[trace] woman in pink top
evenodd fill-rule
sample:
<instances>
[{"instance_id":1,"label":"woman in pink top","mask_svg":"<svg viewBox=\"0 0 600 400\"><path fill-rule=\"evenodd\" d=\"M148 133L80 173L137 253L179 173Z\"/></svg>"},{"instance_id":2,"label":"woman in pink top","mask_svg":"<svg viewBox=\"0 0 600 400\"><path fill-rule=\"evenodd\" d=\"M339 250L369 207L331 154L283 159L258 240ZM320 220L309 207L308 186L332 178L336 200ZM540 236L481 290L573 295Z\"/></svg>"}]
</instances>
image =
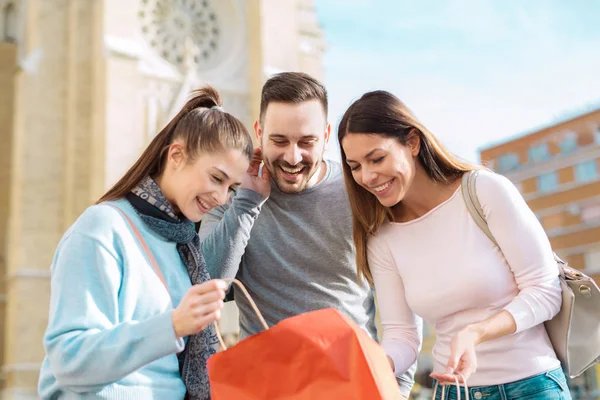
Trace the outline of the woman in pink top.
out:
<instances>
[{"instance_id":1,"label":"woman in pink top","mask_svg":"<svg viewBox=\"0 0 600 400\"><path fill-rule=\"evenodd\" d=\"M433 351L435 379L442 384L453 383L455 376L468 381L472 398L489 400L528 399L571 399L565 376L542 323L557 315L561 305L561 293L557 269L548 239L542 227L513 184L504 177L482 169L477 178L476 191L490 228L500 246L495 246L479 228L471 217L461 195L461 178L464 173L482 167L464 162L447 151L398 98L387 92L377 91L365 94L349 107L340 123L338 137L341 146L345 177L353 214L353 232L357 253L358 274L375 286L383 329L382 343L395 374L400 375L415 362L420 346L421 317L435 326L436 342ZM437 395L446 389L447 399L457 398L454 385L444 385Z\"/></svg>"}]
</instances>

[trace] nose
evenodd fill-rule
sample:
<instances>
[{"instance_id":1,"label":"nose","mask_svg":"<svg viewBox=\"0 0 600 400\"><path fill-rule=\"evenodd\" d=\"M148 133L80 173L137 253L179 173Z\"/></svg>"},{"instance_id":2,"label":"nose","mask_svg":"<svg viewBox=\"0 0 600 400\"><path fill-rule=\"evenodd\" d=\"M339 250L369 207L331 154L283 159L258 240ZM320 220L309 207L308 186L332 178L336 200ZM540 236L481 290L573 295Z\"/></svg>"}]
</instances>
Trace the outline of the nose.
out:
<instances>
[{"instance_id":1,"label":"nose","mask_svg":"<svg viewBox=\"0 0 600 400\"><path fill-rule=\"evenodd\" d=\"M371 169L364 167L363 166L361 179L362 179L364 185L370 186L370 184L374 182L377 177L377 173Z\"/></svg>"},{"instance_id":2,"label":"nose","mask_svg":"<svg viewBox=\"0 0 600 400\"><path fill-rule=\"evenodd\" d=\"M220 188L220 189L214 193L213 198L214 202L219 206L225 205L228 201L230 192L228 187Z\"/></svg>"},{"instance_id":3,"label":"nose","mask_svg":"<svg viewBox=\"0 0 600 400\"><path fill-rule=\"evenodd\" d=\"M301 162L302 160L302 156L301 149L296 145L291 145L286 151L283 158L285 162L289 164L290 165L294 166Z\"/></svg>"}]
</instances>

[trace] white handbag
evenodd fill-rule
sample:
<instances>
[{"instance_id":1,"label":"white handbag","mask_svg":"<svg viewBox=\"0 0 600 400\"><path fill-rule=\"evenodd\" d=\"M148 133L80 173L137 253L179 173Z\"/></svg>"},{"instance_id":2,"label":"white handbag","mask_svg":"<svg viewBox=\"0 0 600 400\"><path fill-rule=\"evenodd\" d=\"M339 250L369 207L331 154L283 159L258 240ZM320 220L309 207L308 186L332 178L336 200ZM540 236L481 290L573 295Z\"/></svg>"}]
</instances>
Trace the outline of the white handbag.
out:
<instances>
[{"instance_id":1,"label":"white handbag","mask_svg":"<svg viewBox=\"0 0 600 400\"><path fill-rule=\"evenodd\" d=\"M569 266L555 254L554 255L558 268L563 300L560 312L551 320L544 323L552 344L566 374L571 378L576 377L600 361L600 290L592 278ZM469 212L476 223L494 244L499 247L492 233L489 228L482 209L477 197L475 182L479 171L475 170L464 174L462 180L462 194Z\"/></svg>"}]
</instances>

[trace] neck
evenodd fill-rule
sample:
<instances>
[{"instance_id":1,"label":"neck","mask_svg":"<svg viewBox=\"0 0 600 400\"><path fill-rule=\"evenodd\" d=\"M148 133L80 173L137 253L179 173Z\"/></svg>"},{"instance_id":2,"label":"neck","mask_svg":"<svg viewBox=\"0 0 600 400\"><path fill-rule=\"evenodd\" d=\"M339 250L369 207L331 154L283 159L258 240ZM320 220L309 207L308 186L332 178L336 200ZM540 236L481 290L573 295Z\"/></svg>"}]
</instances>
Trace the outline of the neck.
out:
<instances>
[{"instance_id":1,"label":"neck","mask_svg":"<svg viewBox=\"0 0 600 400\"><path fill-rule=\"evenodd\" d=\"M450 198L460 184L460 179L454 182L449 183L443 183L433 182L422 168L417 168L415 175L408 191L402 201L392 207L392 213L396 222L407 222L421 217Z\"/></svg>"},{"instance_id":2,"label":"neck","mask_svg":"<svg viewBox=\"0 0 600 400\"><path fill-rule=\"evenodd\" d=\"M170 193L170 189L167 183L168 179L165 178L164 173L153 178L154 182L158 185L163 195L169 203L173 209L173 211L177 216L181 216L181 213L176 204L176 203Z\"/></svg>"},{"instance_id":3,"label":"neck","mask_svg":"<svg viewBox=\"0 0 600 400\"><path fill-rule=\"evenodd\" d=\"M323 180L327 171L327 166L324 160L322 160L319 165L319 166L318 170L313 174L305 188L309 188L317 184Z\"/></svg>"}]
</instances>

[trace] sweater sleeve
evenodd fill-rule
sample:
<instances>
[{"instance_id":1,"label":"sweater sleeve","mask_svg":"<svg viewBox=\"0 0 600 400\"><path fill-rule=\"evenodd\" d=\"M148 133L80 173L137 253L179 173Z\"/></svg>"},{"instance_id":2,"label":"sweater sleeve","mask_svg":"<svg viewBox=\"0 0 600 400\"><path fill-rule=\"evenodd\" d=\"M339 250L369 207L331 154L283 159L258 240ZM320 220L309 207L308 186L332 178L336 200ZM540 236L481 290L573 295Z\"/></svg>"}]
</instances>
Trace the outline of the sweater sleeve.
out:
<instances>
[{"instance_id":1,"label":"sweater sleeve","mask_svg":"<svg viewBox=\"0 0 600 400\"><path fill-rule=\"evenodd\" d=\"M506 177L482 170L477 179L476 190L487 222L515 278L519 293L504 309L512 314L517 326L516 332L523 331L553 318L560 310L562 299L557 267L548 238L542 226L517 189Z\"/></svg>"},{"instance_id":2,"label":"sweater sleeve","mask_svg":"<svg viewBox=\"0 0 600 400\"><path fill-rule=\"evenodd\" d=\"M238 193L232 200L229 206L217 207L203 217L199 232L203 252L211 278L234 278L237 274L247 244L250 237L250 233L255 221L259 214L264 197L256 192L249 189L239 189Z\"/></svg>"},{"instance_id":3,"label":"sweater sleeve","mask_svg":"<svg viewBox=\"0 0 600 400\"><path fill-rule=\"evenodd\" d=\"M403 281L395 266L391 255L383 238L373 235L368 242L368 261L374 282L376 296L383 332L382 345L386 353L394 362L394 373L398 377L405 373L416 361L421 345L422 320L411 310L406 301Z\"/></svg>"},{"instance_id":4,"label":"sweater sleeve","mask_svg":"<svg viewBox=\"0 0 600 400\"><path fill-rule=\"evenodd\" d=\"M162 357L182 351L184 347L183 339L176 339L170 310L143 320L120 322L118 296L122 274L122 261L117 253L94 237L82 233L71 232L59 246L52 268L49 323L44 338L44 346L53 373L59 383L75 392L91 391L115 382L142 367Z\"/></svg>"}]
</instances>

